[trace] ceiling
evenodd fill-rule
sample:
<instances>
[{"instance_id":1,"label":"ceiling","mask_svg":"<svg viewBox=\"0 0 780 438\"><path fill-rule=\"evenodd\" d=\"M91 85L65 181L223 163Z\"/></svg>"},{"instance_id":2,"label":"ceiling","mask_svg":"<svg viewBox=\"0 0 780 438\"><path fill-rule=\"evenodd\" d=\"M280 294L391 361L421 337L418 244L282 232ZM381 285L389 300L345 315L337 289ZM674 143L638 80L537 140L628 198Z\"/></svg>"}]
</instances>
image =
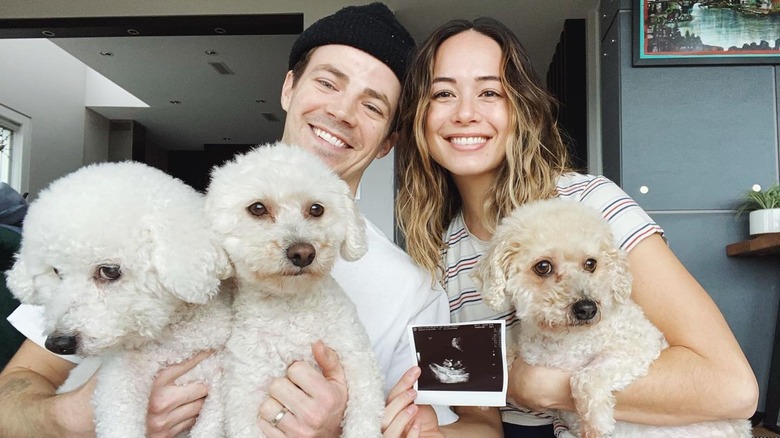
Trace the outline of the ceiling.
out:
<instances>
[{"instance_id":1,"label":"ceiling","mask_svg":"<svg viewBox=\"0 0 780 438\"><path fill-rule=\"evenodd\" d=\"M280 90L287 68L287 58L298 31L289 34L247 35L224 34L173 36L177 30L172 19L157 36L66 38L50 38L54 43L146 104L149 108L127 107L90 107L110 120L134 120L146 127L146 139L167 150L198 150L205 144L253 144L276 140L281 136L284 116L279 101ZM508 0L476 2L472 0L386 0L387 4L419 42L436 26L452 18L497 17L513 29L524 44L537 72L543 76L552 57L566 18L585 18L598 6L598 0ZM305 27L325 13L321 2L291 1L252 2L274 4L266 11L254 9L245 14L280 13L302 13L301 27ZM201 14L237 14L235 10L218 11L212 7ZM223 71L226 66L233 74L220 74L211 63ZM50 16L67 16L67 12L55 11ZM5 17L0 12L0 18L19 18L24 15ZM10 20L0 20L0 28ZM37 17L46 16L38 9Z\"/></svg>"}]
</instances>

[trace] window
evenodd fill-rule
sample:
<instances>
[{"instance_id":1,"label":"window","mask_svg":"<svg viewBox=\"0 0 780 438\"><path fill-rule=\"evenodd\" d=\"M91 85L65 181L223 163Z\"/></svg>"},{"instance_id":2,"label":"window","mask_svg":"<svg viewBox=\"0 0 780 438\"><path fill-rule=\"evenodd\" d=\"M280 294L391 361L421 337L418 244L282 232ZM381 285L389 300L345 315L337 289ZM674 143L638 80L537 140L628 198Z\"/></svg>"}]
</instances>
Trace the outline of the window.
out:
<instances>
[{"instance_id":1,"label":"window","mask_svg":"<svg viewBox=\"0 0 780 438\"><path fill-rule=\"evenodd\" d=\"M0 103L0 180L7 183L20 193L28 192L29 174L30 123L30 118L5 106Z\"/></svg>"},{"instance_id":2,"label":"window","mask_svg":"<svg viewBox=\"0 0 780 438\"><path fill-rule=\"evenodd\" d=\"M0 119L0 181L11 184L11 175L12 169L11 165L13 153L14 133L14 128L18 129L18 126L13 126L4 119Z\"/></svg>"}]
</instances>

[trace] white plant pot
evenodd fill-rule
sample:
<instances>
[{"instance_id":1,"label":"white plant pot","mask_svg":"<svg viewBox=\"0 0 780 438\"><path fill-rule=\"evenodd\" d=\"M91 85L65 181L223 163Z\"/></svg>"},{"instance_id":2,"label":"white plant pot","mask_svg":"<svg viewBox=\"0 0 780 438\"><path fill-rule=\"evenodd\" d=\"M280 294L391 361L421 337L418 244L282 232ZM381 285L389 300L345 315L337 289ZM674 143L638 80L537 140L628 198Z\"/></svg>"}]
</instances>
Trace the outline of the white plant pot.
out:
<instances>
[{"instance_id":1,"label":"white plant pot","mask_svg":"<svg viewBox=\"0 0 780 438\"><path fill-rule=\"evenodd\" d=\"M780 232L780 208L775 208L773 209L765 209L752 211L749 215L749 223L750 235L753 235L769 233L776 233Z\"/></svg>"}]
</instances>

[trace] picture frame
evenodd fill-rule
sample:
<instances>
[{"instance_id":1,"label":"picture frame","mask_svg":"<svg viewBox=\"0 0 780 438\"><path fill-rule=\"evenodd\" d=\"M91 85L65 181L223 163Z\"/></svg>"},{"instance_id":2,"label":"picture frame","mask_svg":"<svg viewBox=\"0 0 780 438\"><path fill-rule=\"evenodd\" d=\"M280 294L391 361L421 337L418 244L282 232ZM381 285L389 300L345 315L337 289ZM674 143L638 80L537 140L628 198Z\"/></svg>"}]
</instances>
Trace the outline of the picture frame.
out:
<instances>
[{"instance_id":1,"label":"picture frame","mask_svg":"<svg viewBox=\"0 0 780 438\"><path fill-rule=\"evenodd\" d=\"M636 0L634 5L633 48L633 66L639 66L780 64L780 0L680 0L676 1Z\"/></svg>"}]
</instances>

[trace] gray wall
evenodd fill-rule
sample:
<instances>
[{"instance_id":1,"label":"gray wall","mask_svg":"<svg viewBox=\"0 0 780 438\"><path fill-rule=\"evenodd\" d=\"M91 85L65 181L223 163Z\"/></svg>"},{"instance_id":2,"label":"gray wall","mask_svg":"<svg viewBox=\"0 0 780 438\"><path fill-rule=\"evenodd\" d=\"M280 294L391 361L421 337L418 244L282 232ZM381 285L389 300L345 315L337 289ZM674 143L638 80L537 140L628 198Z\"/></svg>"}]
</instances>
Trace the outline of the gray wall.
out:
<instances>
[{"instance_id":1,"label":"gray wall","mask_svg":"<svg viewBox=\"0 0 780 438\"><path fill-rule=\"evenodd\" d=\"M602 29L601 82L603 158L604 174L617 182L664 228L671 248L714 299L728 322L754 370L761 388L760 411L764 408L780 291L780 271L777 257L726 257L725 246L748 238L747 218L734 215L742 194L756 183L767 187L778 180L778 89L780 74L775 66L762 66L632 67L632 16L630 10L621 10L608 29ZM645 195L639 191L644 185L649 190Z\"/></svg>"},{"instance_id":2,"label":"gray wall","mask_svg":"<svg viewBox=\"0 0 780 438\"><path fill-rule=\"evenodd\" d=\"M0 59L9 60L9 64L0 70L0 104L27 115L32 119L29 188L31 199L50 182L86 164L102 161L128 159L130 155L129 132L110 130L109 121L93 111L85 108L86 67L82 63L48 40L0 39ZM389 155L373 163L365 173L361 185L361 197L357 206L391 239L393 235L393 151ZM166 159L158 148L151 145L146 150L147 163L164 167ZM125 150L120 151L116 148L124 142ZM110 151L108 145L113 142L115 147Z\"/></svg>"},{"instance_id":3,"label":"gray wall","mask_svg":"<svg viewBox=\"0 0 780 438\"><path fill-rule=\"evenodd\" d=\"M28 190L33 197L51 181L83 165L85 146L85 124L96 130L100 125L92 114L87 118L84 101L85 95L86 69L83 64L49 41L44 39L28 40L0 40L0 58L4 61L0 73L0 103L31 118L30 171L28 177ZM90 144L90 157L94 156L93 142L105 133L90 135L86 138Z\"/></svg>"}]
</instances>

